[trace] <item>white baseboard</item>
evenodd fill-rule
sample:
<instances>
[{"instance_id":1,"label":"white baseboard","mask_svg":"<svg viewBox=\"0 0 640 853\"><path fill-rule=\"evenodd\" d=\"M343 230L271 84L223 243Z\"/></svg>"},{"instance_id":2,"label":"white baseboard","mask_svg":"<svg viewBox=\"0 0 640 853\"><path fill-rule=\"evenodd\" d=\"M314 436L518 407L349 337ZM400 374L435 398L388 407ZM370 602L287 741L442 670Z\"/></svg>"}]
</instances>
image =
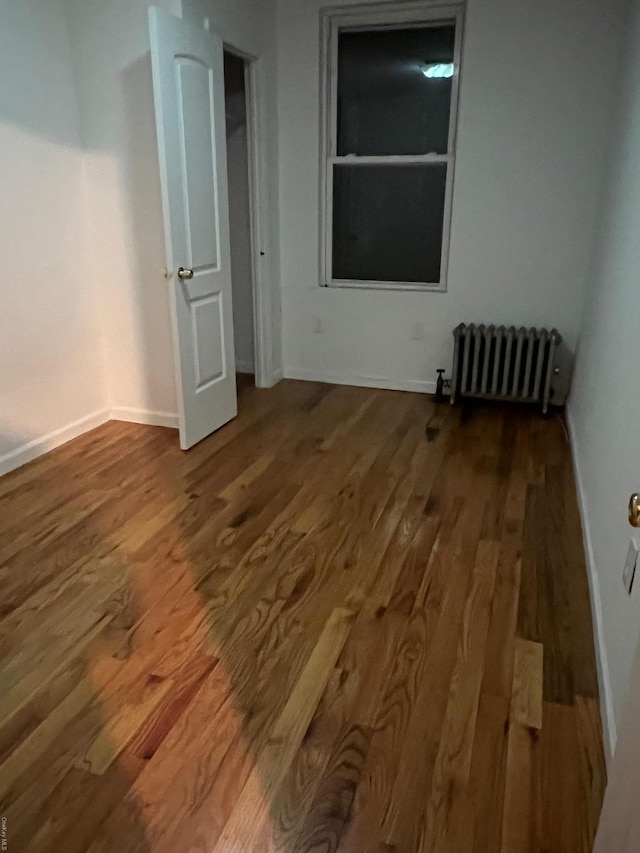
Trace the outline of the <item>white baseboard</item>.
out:
<instances>
[{"instance_id":1,"label":"white baseboard","mask_svg":"<svg viewBox=\"0 0 640 853\"><path fill-rule=\"evenodd\" d=\"M101 410L91 414L44 436L34 439L23 445L0 456L0 477L10 472L79 436L111 420L117 420L135 423L173 428L178 429L178 414L148 411L129 408L125 407Z\"/></svg>"},{"instance_id":2,"label":"white baseboard","mask_svg":"<svg viewBox=\"0 0 640 853\"><path fill-rule=\"evenodd\" d=\"M587 501L579 465L577 445L570 407L567 411L567 421L579 507L582 523L583 539L591 601L598 678L604 734L604 746L606 762L609 768L614 752L617 739L617 730L609 670L608 657L604 635L601 595L597 569L588 518Z\"/></svg>"},{"instance_id":3,"label":"white baseboard","mask_svg":"<svg viewBox=\"0 0 640 853\"><path fill-rule=\"evenodd\" d=\"M236 373L255 374L255 367L253 362L248 361L236 360L235 365Z\"/></svg>"},{"instance_id":4,"label":"white baseboard","mask_svg":"<svg viewBox=\"0 0 640 853\"><path fill-rule=\"evenodd\" d=\"M178 415L173 413L157 412L148 410L125 407L115 407L111 409L110 416L112 420L123 421L133 423L178 429Z\"/></svg>"},{"instance_id":5,"label":"white baseboard","mask_svg":"<svg viewBox=\"0 0 640 853\"><path fill-rule=\"evenodd\" d=\"M285 368L284 373L285 378L326 383L391 390L397 390L430 394L436 394L436 381L411 379L407 380L391 379L379 377L371 377L348 373L344 374L330 374L303 369L291 368Z\"/></svg>"},{"instance_id":6,"label":"white baseboard","mask_svg":"<svg viewBox=\"0 0 640 853\"><path fill-rule=\"evenodd\" d=\"M107 422L110 418L110 413L106 409L91 414L46 435L32 440L15 449L0 456L0 476L8 473L44 454L62 445L86 432Z\"/></svg>"}]
</instances>

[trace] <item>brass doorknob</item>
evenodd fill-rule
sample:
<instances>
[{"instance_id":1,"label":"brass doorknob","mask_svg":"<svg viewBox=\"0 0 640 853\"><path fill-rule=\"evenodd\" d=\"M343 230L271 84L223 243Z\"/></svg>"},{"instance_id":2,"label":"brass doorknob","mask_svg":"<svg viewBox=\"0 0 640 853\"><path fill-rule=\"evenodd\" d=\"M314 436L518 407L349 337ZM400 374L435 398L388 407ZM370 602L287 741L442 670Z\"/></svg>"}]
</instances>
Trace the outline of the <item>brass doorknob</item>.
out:
<instances>
[{"instance_id":1,"label":"brass doorknob","mask_svg":"<svg viewBox=\"0 0 640 853\"><path fill-rule=\"evenodd\" d=\"M194 271L191 269L185 269L184 267L180 267L177 273L178 277L181 281L190 280L194 277Z\"/></svg>"},{"instance_id":2,"label":"brass doorknob","mask_svg":"<svg viewBox=\"0 0 640 853\"><path fill-rule=\"evenodd\" d=\"M632 526L637 528L640 527L640 494L635 493L631 495L629 502L629 521Z\"/></svg>"}]
</instances>

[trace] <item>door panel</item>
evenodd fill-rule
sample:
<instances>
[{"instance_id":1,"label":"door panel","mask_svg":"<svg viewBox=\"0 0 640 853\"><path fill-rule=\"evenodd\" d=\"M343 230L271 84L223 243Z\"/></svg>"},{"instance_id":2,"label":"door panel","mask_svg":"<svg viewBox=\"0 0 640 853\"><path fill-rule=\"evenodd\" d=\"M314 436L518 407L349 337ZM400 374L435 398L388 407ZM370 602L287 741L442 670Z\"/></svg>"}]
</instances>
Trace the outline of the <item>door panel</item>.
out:
<instances>
[{"instance_id":1,"label":"door panel","mask_svg":"<svg viewBox=\"0 0 640 853\"><path fill-rule=\"evenodd\" d=\"M231 294L231 273L226 163L223 62L223 46L220 38L153 7L150 11L150 33L167 252L167 269L171 270L171 301L179 412L181 445L185 450L234 417L237 412ZM191 278L180 278L177 271L183 267Z\"/></svg>"},{"instance_id":2,"label":"door panel","mask_svg":"<svg viewBox=\"0 0 640 853\"><path fill-rule=\"evenodd\" d=\"M201 393L207 390L211 385L226 378L226 373L223 328L223 318L220 293L216 293L203 299L191 302L193 333L194 340L196 344L195 353L196 392Z\"/></svg>"},{"instance_id":3,"label":"door panel","mask_svg":"<svg viewBox=\"0 0 640 853\"><path fill-rule=\"evenodd\" d=\"M187 244L189 267L199 271L207 268L215 270L219 269L219 221L217 195L215 142L212 131L215 119L213 108L213 82L211 70L202 63L187 57L176 57L176 71L179 83L179 96L181 148L181 165L185 215L185 239Z\"/></svg>"}]
</instances>

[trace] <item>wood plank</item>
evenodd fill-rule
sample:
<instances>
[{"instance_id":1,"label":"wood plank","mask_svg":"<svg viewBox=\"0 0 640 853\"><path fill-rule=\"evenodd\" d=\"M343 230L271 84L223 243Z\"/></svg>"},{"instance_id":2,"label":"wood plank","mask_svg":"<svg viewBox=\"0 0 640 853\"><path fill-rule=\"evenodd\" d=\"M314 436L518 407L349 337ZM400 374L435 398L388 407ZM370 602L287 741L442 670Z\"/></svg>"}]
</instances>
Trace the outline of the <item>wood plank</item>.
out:
<instances>
[{"instance_id":1,"label":"wood plank","mask_svg":"<svg viewBox=\"0 0 640 853\"><path fill-rule=\"evenodd\" d=\"M544 497L539 487L529 485L527 489L524 513L524 525L522 547L521 574L517 632L522 638L537 641L541 640L539 624L539 603L538 599L540 587L537 577L544 571Z\"/></svg>"},{"instance_id":2,"label":"wood plank","mask_svg":"<svg viewBox=\"0 0 640 853\"><path fill-rule=\"evenodd\" d=\"M467 838L468 848L475 853L500 850L501 846L506 775L509 723L509 704L507 699L487 693L481 693L478 710L468 791L468 807L464 820L468 828Z\"/></svg>"},{"instance_id":3,"label":"wood plank","mask_svg":"<svg viewBox=\"0 0 640 853\"><path fill-rule=\"evenodd\" d=\"M538 748L538 731L518 723L512 723L509 728L501 846L502 853L531 853L540 849L540 832L537 787L540 783L537 777L536 752Z\"/></svg>"},{"instance_id":4,"label":"wood plank","mask_svg":"<svg viewBox=\"0 0 640 853\"><path fill-rule=\"evenodd\" d=\"M593 699L576 696L575 710L579 756L579 786L580 824L582 835L582 850L587 853L593 849L594 842L605 791L607 776L604 755L602 722L600 715L599 703Z\"/></svg>"},{"instance_id":5,"label":"wood plank","mask_svg":"<svg viewBox=\"0 0 640 853\"><path fill-rule=\"evenodd\" d=\"M422 850L447 851L463 850L464 834L469 826L463 821L470 776L479 700L484 668L484 658L496 572L500 552L499 543L481 542L478 548L471 587L466 608L441 736L441 742L436 759L431 792L427 809L427 823L429 835L422 844Z\"/></svg>"},{"instance_id":6,"label":"wood plank","mask_svg":"<svg viewBox=\"0 0 640 853\"><path fill-rule=\"evenodd\" d=\"M483 585L473 583L482 517L471 503L462 503L459 513L455 508L463 491L462 482L480 499L488 485L487 469L478 464L479 457L474 453L467 458L454 459L452 477L446 479L446 492L453 511L444 515L453 526L440 528L444 547L434 547L425 590L418 595L416 605L425 612L429 652L420 675L420 685L400 754L401 771L396 776L388 807L384 815L382 839L403 849L420 849L430 838L427 813L432 798L424 794L431 791L435 765L442 746L441 734L459 653L465 658L467 646L462 643L470 613L468 603L470 590L474 590L473 601ZM486 573L481 569L476 575L476 583ZM498 549L492 542L491 549Z\"/></svg>"},{"instance_id":7,"label":"wood plank","mask_svg":"<svg viewBox=\"0 0 640 853\"><path fill-rule=\"evenodd\" d=\"M353 693L348 684L350 675L337 666L333 671L319 705L282 787L275 799L270 820L264 829L264 835L257 846L261 849L275 853L284 849L292 849L311 807L319 785L332 754L338 736L347 722L347 714L353 703Z\"/></svg>"},{"instance_id":8,"label":"wood plank","mask_svg":"<svg viewBox=\"0 0 640 853\"><path fill-rule=\"evenodd\" d=\"M264 822L268 820L270 807L283 782L324 691L332 669L336 664L352 625L355 615L352 611L337 607L332 613L314 650L301 676L271 732L267 743L256 759L256 766L250 775L218 843L214 849L222 852L230 849L251 851L254 840L260 837Z\"/></svg>"},{"instance_id":9,"label":"wood plank","mask_svg":"<svg viewBox=\"0 0 640 853\"><path fill-rule=\"evenodd\" d=\"M352 723L348 723L338 737L332 754L305 819L295 840L293 848L300 853L308 853L319 850L335 853L350 817L355 792L359 782L372 738L372 729Z\"/></svg>"},{"instance_id":10,"label":"wood plank","mask_svg":"<svg viewBox=\"0 0 640 853\"><path fill-rule=\"evenodd\" d=\"M517 638L515 644L513 681L511 711L511 721L540 731L542 725L543 662L543 644Z\"/></svg>"},{"instance_id":11,"label":"wood plank","mask_svg":"<svg viewBox=\"0 0 640 853\"><path fill-rule=\"evenodd\" d=\"M580 824L581 805L579 744L574 707L556 703L545 702L543 708L543 724L540 734L539 746L540 752L539 779L542 806L540 816L542 849L566 851L578 849L582 846Z\"/></svg>"}]
</instances>

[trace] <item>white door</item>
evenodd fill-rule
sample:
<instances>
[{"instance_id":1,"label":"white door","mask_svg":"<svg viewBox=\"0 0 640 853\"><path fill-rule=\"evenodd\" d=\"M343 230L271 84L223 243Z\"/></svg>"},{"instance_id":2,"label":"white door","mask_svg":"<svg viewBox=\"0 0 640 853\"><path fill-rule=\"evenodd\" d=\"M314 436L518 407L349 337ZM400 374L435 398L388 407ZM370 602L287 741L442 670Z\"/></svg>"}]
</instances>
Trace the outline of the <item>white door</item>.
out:
<instances>
[{"instance_id":1,"label":"white door","mask_svg":"<svg viewBox=\"0 0 640 853\"><path fill-rule=\"evenodd\" d=\"M237 415L231 288L231 276L225 123L223 46L220 38L156 8L150 8L151 53L166 240L176 370L181 448L187 449Z\"/></svg>"}]
</instances>

